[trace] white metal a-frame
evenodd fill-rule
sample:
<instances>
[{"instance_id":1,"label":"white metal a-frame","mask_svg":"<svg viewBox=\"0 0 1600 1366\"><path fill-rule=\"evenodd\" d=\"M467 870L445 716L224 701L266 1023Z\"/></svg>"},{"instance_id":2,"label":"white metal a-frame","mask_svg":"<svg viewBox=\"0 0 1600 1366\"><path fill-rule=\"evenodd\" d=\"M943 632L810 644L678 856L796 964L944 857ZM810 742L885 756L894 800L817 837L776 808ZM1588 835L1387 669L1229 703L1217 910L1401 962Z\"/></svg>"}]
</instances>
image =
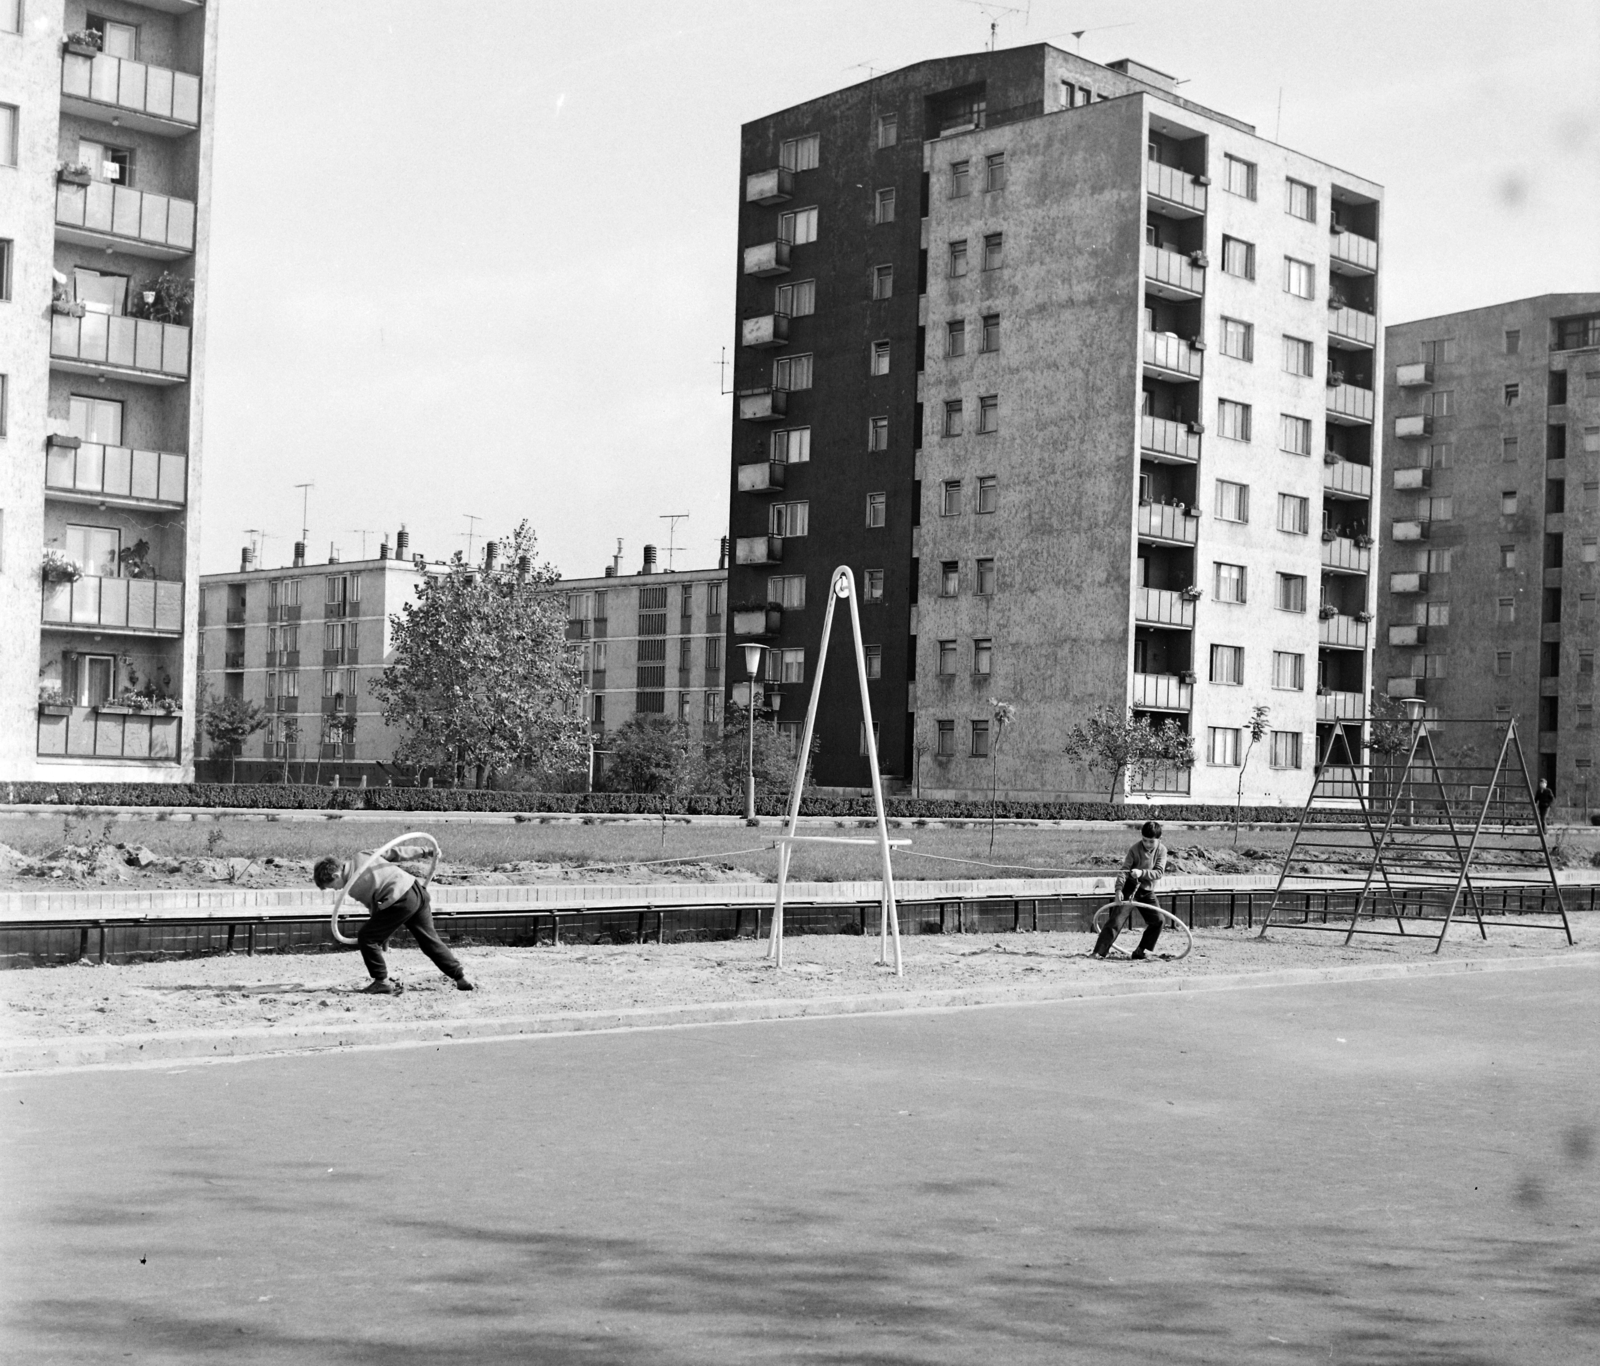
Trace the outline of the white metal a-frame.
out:
<instances>
[{"instance_id":1,"label":"white metal a-frame","mask_svg":"<svg viewBox=\"0 0 1600 1366\"><path fill-rule=\"evenodd\" d=\"M891 846L910 844L909 839L888 839L881 775L878 761L855 582L852 570L844 565L832 573L815 672L796 762L796 768L788 807L785 833L778 837L778 876L767 956L780 969L783 965L783 920L784 898L792 847L799 843L878 844L881 855L881 902L879 964L890 965L889 946L893 944L892 965L897 975L904 975L891 862ZM848 601L853 638L877 828L877 838L798 835L796 830L835 609L840 600Z\"/></svg>"}]
</instances>

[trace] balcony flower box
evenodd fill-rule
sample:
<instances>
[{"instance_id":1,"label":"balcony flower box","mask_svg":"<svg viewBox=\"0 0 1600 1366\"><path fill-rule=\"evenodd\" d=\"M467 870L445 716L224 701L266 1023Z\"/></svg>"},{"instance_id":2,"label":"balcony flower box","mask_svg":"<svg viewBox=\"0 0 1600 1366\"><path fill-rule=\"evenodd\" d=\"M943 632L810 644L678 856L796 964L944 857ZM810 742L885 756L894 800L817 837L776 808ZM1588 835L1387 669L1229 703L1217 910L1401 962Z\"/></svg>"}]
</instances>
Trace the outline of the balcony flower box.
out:
<instances>
[{"instance_id":1,"label":"balcony flower box","mask_svg":"<svg viewBox=\"0 0 1600 1366\"><path fill-rule=\"evenodd\" d=\"M1180 671L1178 676L1182 684L1189 685L1194 685L1197 681L1197 674L1191 670Z\"/></svg>"},{"instance_id":2,"label":"balcony flower box","mask_svg":"<svg viewBox=\"0 0 1600 1366\"><path fill-rule=\"evenodd\" d=\"M1317 689L1317 696L1332 696L1332 690L1324 686L1319 686Z\"/></svg>"},{"instance_id":3,"label":"balcony flower box","mask_svg":"<svg viewBox=\"0 0 1600 1366\"><path fill-rule=\"evenodd\" d=\"M1375 544L1373 536L1363 534L1354 538L1358 548L1365 549L1369 549Z\"/></svg>"},{"instance_id":4,"label":"balcony flower box","mask_svg":"<svg viewBox=\"0 0 1600 1366\"><path fill-rule=\"evenodd\" d=\"M1358 622L1365 623L1370 623L1374 618L1373 613L1364 610L1355 614L1355 618Z\"/></svg>"},{"instance_id":5,"label":"balcony flower box","mask_svg":"<svg viewBox=\"0 0 1600 1366\"><path fill-rule=\"evenodd\" d=\"M1203 595L1203 590L1197 585L1191 585L1181 590L1181 596L1186 600L1191 602L1200 600Z\"/></svg>"},{"instance_id":6,"label":"balcony flower box","mask_svg":"<svg viewBox=\"0 0 1600 1366\"><path fill-rule=\"evenodd\" d=\"M50 703L40 702L38 710L41 716L70 716L73 708L69 705L62 703Z\"/></svg>"},{"instance_id":7,"label":"balcony flower box","mask_svg":"<svg viewBox=\"0 0 1600 1366\"><path fill-rule=\"evenodd\" d=\"M1331 467L1338 465L1341 461L1341 457L1337 454L1331 451L1325 451L1324 458L1324 464Z\"/></svg>"},{"instance_id":8,"label":"balcony flower box","mask_svg":"<svg viewBox=\"0 0 1600 1366\"><path fill-rule=\"evenodd\" d=\"M48 547L44 552L41 562L41 578L44 583L50 584L73 583L82 578L82 569L62 551Z\"/></svg>"},{"instance_id":9,"label":"balcony flower box","mask_svg":"<svg viewBox=\"0 0 1600 1366\"><path fill-rule=\"evenodd\" d=\"M1203 422L1199 420L1192 420L1187 425L1190 432L1196 434L1203 434L1205 430L1205 426Z\"/></svg>"},{"instance_id":10,"label":"balcony flower box","mask_svg":"<svg viewBox=\"0 0 1600 1366\"><path fill-rule=\"evenodd\" d=\"M63 298L52 299L51 309L52 313L75 318L83 318L87 311L82 303Z\"/></svg>"},{"instance_id":11,"label":"balcony flower box","mask_svg":"<svg viewBox=\"0 0 1600 1366\"><path fill-rule=\"evenodd\" d=\"M1327 373L1326 382L1328 388L1332 389L1340 387L1344 384L1345 380L1343 372L1334 370Z\"/></svg>"},{"instance_id":12,"label":"balcony flower box","mask_svg":"<svg viewBox=\"0 0 1600 1366\"><path fill-rule=\"evenodd\" d=\"M133 715L137 711L135 707L118 702L111 702L98 705L95 709L98 714L107 715Z\"/></svg>"},{"instance_id":13,"label":"balcony flower box","mask_svg":"<svg viewBox=\"0 0 1600 1366\"><path fill-rule=\"evenodd\" d=\"M88 186L92 181L92 174L88 166L82 163L62 163L58 168L58 179L61 183L79 186Z\"/></svg>"},{"instance_id":14,"label":"balcony flower box","mask_svg":"<svg viewBox=\"0 0 1600 1366\"><path fill-rule=\"evenodd\" d=\"M1337 609L1330 605L1324 605L1319 608L1318 614L1320 619L1325 620L1330 620L1338 615Z\"/></svg>"},{"instance_id":15,"label":"balcony flower box","mask_svg":"<svg viewBox=\"0 0 1600 1366\"><path fill-rule=\"evenodd\" d=\"M100 33L90 28L67 33L64 38L64 49L74 55L92 58L101 54L103 41Z\"/></svg>"},{"instance_id":16,"label":"balcony flower box","mask_svg":"<svg viewBox=\"0 0 1600 1366\"><path fill-rule=\"evenodd\" d=\"M1332 543L1336 538L1336 533L1328 529L1324 529L1321 535L1323 543Z\"/></svg>"},{"instance_id":17,"label":"balcony flower box","mask_svg":"<svg viewBox=\"0 0 1600 1366\"><path fill-rule=\"evenodd\" d=\"M1209 261L1205 251L1197 250L1190 253L1188 258L1191 264L1197 268L1203 269L1208 268Z\"/></svg>"}]
</instances>

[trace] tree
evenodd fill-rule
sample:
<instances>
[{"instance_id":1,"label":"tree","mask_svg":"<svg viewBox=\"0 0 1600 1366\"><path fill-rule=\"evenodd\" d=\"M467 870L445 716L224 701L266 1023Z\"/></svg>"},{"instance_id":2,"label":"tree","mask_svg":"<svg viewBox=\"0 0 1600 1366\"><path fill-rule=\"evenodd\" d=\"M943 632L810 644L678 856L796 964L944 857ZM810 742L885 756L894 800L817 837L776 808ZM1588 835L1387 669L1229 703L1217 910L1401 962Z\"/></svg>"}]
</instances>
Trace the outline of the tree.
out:
<instances>
[{"instance_id":1,"label":"tree","mask_svg":"<svg viewBox=\"0 0 1600 1366\"><path fill-rule=\"evenodd\" d=\"M725 707L720 726L708 734L695 763L694 786L700 792L737 795L744 791L749 741L749 709L731 701ZM794 759L788 739L777 731L775 714L758 712L755 719L754 744L754 772L757 798L783 800L790 792L794 775ZM813 756L819 747L814 736Z\"/></svg>"},{"instance_id":2,"label":"tree","mask_svg":"<svg viewBox=\"0 0 1600 1366\"><path fill-rule=\"evenodd\" d=\"M691 760L688 734L683 726L659 716L636 715L617 730L610 742L603 782L605 791L672 794L685 789L691 772Z\"/></svg>"},{"instance_id":3,"label":"tree","mask_svg":"<svg viewBox=\"0 0 1600 1366\"><path fill-rule=\"evenodd\" d=\"M1108 802L1114 801L1118 779L1126 777L1127 789L1143 783L1158 765L1170 764L1184 770L1194 766L1193 739L1171 718L1157 727L1146 717L1105 705L1098 708L1083 722L1073 726L1063 752L1092 774L1101 774L1108 783Z\"/></svg>"},{"instance_id":4,"label":"tree","mask_svg":"<svg viewBox=\"0 0 1600 1366\"><path fill-rule=\"evenodd\" d=\"M1249 742L1241 759L1236 795L1236 811L1233 834L1233 847L1237 849L1245 772L1253 748L1266 736L1269 725L1269 707L1265 705L1258 705L1253 708L1247 727L1249 735Z\"/></svg>"},{"instance_id":5,"label":"tree","mask_svg":"<svg viewBox=\"0 0 1600 1366\"><path fill-rule=\"evenodd\" d=\"M323 748L340 746L352 742L357 725L357 716L351 713L331 712L322 715L320 740L313 778L313 785L320 784L320 772ZM335 695L336 704L343 701L343 693Z\"/></svg>"},{"instance_id":6,"label":"tree","mask_svg":"<svg viewBox=\"0 0 1600 1366\"><path fill-rule=\"evenodd\" d=\"M581 665L566 643L566 611L555 568L534 562L535 535L525 521L500 543L505 555L499 569L470 565L458 551L444 571L424 578L413 601L392 617L394 658L370 687L381 705L384 722L402 733L396 756L403 762L450 767L460 783L470 767L480 785L520 764L564 772L580 768L586 760L586 723L581 712Z\"/></svg>"},{"instance_id":7,"label":"tree","mask_svg":"<svg viewBox=\"0 0 1600 1366\"><path fill-rule=\"evenodd\" d=\"M997 804L997 768L999 751L1008 726L1016 714L1016 706L991 697L989 701L993 720L993 733L991 741L991 824L989 850L991 856L994 848Z\"/></svg>"},{"instance_id":8,"label":"tree","mask_svg":"<svg viewBox=\"0 0 1600 1366\"><path fill-rule=\"evenodd\" d=\"M237 782L237 757L244 743L253 735L266 727L269 719L260 706L241 697L229 696L213 698L202 684L199 708L202 729L211 747L210 756L213 760L228 759L230 763L230 782Z\"/></svg>"}]
</instances>

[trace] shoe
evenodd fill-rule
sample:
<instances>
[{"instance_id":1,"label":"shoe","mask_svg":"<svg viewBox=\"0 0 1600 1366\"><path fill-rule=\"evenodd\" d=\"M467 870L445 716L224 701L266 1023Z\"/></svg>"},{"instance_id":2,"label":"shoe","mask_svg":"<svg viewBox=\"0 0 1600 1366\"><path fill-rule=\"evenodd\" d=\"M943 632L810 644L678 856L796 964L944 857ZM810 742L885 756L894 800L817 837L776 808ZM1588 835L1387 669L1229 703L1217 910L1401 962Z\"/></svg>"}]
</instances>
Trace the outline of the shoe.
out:
<instances>
[{"instance_id":1,"label":"shoe","mask_svg":"<svg viewBox=\"0 0 1600 1366\"><path fill-rule=\"evenodd\" d=\"M1138 960L1146 960L1148 955L1145 950L1141 948L1135 950L1130 956L1131 959Z\"/></svg>"},{"instance_id":2,"label":"shoe","mask_svg":"<svg viewBox=\"0 0 1600 1366\"><path fill-rule=\"evenodd\" d=\"M397 980L383 979L377 979L361 990L361 994L399 995L404 991L403 983Z\"/></svg>"},{"instance_id":3,"label":"shoe","mask_svg":"<svg viewBox=\"0 0 1600 1366\"><path fill-rule=\"evenodd\" d=\"M458 991L471 991L476 990L475 984L463 976L462 978L455 979L455 986Z\"/></svg>"}]
</instances>

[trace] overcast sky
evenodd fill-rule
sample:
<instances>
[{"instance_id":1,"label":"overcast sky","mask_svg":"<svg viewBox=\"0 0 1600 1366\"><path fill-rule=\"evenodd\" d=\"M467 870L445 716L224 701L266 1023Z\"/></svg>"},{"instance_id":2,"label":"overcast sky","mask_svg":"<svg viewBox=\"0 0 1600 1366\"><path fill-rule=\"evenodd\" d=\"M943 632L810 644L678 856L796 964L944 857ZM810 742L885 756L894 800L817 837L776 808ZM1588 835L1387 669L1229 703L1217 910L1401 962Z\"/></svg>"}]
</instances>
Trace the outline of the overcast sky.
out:
<instances>
[{"instance_id":1,"label":"overcast sky","mask_svg":"<svg viewBox=\"0 0 1600 1366\"><path fill-rule=\"evenodd\" d=\"M733 347L740 123L894 67L986 46L989 12L1000 15L1000 46L1052 41L1102 62L1128 55L1186 80L1185 96L1254 124L1277 140L1386 185L1385 320L1393 322L1547 292L1600 289L1600 7L1591 0L1403 0L1087 0L1010 0L1024 15L966 0L573 0L230 0L222 7L213 196L202 570L233 569L248 527L265 529L264 563L285 563L302 518L297 482L311 481L311 556L375 554L380 532L408 524L414 548L438 559L465 545L472 514L481 540L528 518L546 556L569 578L601 573L620 536L629 573L646 541L667 545L665 514L680 512L678 568L712 565L726 522L729 398L719 395L719 350Z\"/></svg>"}]
</instances>

